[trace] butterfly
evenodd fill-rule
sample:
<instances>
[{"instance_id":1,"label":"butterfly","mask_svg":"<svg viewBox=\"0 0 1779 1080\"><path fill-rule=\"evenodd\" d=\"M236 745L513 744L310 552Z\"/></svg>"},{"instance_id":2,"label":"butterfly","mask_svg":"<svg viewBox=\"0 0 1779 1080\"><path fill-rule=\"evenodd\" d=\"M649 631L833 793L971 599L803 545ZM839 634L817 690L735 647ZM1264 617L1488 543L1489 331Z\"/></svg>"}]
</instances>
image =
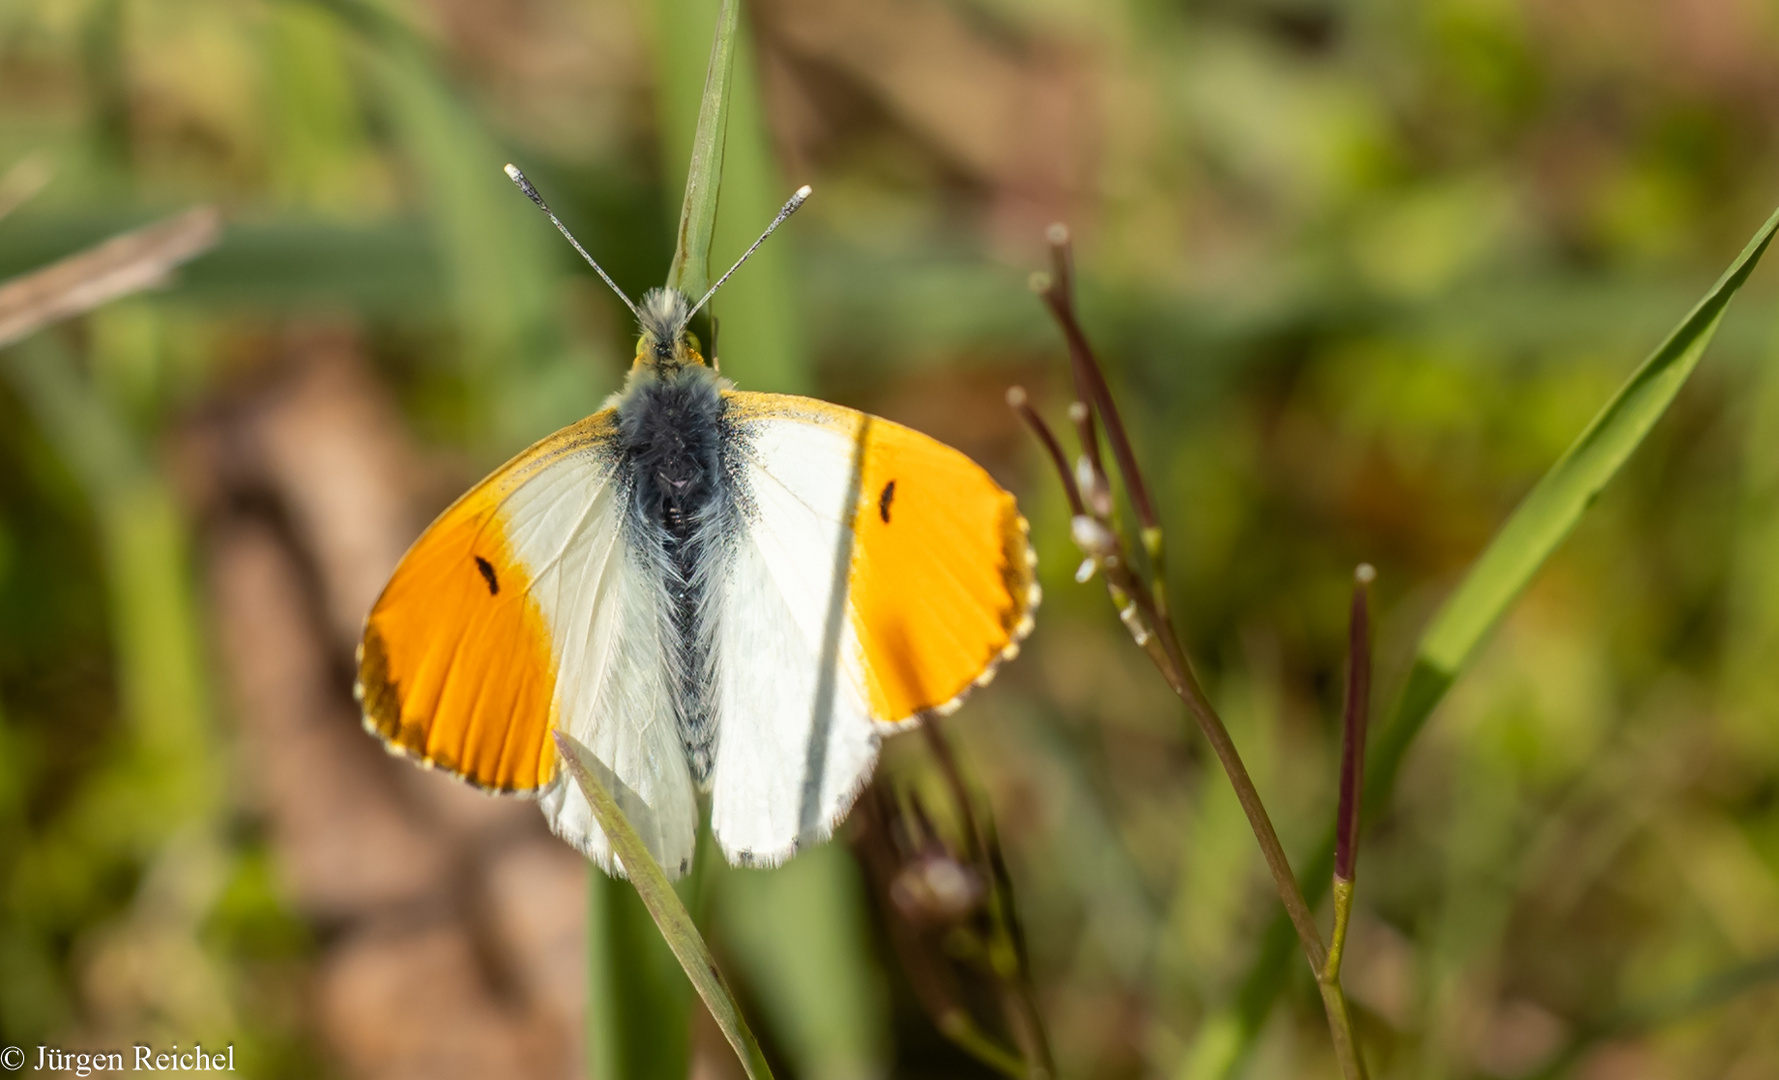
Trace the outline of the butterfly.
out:
<instances>
[{"instance_id":1,"label":"butterfly","mask_svg":"<svg viewBox=\"0 0 1779 1080\"><path fill-rule=\"evenodd\" d=\"M873 772L881 737L928 712L946 714L1017 652L1040 598L1028 528L1011 495L965 454L899 424L810 398L740 391L705 362L687 325L693 315L810 192L801 188L747 253L696 304L674 289L653 289L634 305L567 231L516 167L506 170L637 316L638 350L624 385L599 411L526 449L446 508L406 553L364 624L356 687L366 727L394 751L488 791L536 797L551 828L610 873L622 873L584 795L559 762L551 732L561 729L591 749L619 806L670 877L690 869L705 792L716 842L732 864L772 866L831 834Z\"/></svg>"}]
</instances>

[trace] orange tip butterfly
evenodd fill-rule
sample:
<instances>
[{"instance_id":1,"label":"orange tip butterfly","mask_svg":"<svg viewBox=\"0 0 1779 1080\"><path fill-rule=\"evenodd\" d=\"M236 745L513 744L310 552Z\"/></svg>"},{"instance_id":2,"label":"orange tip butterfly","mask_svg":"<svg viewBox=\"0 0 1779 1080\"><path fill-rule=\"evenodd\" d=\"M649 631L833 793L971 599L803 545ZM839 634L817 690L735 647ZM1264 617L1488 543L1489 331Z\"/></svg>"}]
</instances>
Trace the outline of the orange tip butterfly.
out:
<instances>
[{"instance_id":1,"label":"orange tip butterfly","mask_svg":"<svg viewBox=\"0 0 1779 1080\"><path fill-rule=\"evenodd\" d=\"M1011 496L966 455L899 424L805 397L739 391L707 365L687 327L690 318L811 191L801 187L745 255L696 303L675 290L653 289L633 304L563 226L519 169L506 171L635 313L641 334L626 384L600 411L528 448L445 509L407 552L366 620L355 685L367 728L393 750L489 791L536 797L552 829L610 872L620 871L584 797L559 763L551 732L562 729L593 751L621 808L670 877L686 873L694 853L701 791L709 794L712 831L733 864L773 866L832 833L873 771L880 737L926 712L947 713L1018 651L1040 597L1027 527Z\"/></svg>"}]
</instances>

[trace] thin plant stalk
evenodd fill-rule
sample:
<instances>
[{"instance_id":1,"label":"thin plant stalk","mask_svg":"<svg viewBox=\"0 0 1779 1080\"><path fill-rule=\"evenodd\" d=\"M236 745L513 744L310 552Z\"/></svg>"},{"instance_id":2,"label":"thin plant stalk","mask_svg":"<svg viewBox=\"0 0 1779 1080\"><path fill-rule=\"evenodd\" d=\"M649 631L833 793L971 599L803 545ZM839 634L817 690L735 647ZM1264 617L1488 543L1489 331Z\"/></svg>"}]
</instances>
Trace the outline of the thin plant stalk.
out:
<instances>
[{"instance_id":1,"label":"thin plant stalk","mask_svg":"<svg viewBox=\"0 0 1779 1080\"><path fill-rule=\"evenodd\" d=\"M1362 564L1355 570L1355 585L1350 614L1348 664L1343 719L1343 736L1335 868L1332 883L1334 914L1327 956L1317 975L1318 988L1323 997L1338 1055L1351 1058L1364 1068L1355 1046L1351 1046L1352 1027L1340 981L1340 976L1356 881L1360 808L1371 677L1369 589L1376 572L1369 564Z\"/></svg>"},{"instance_id":2,"label":"thin plant stalk","mask_svg":"<svg viewBox=\"0 0 1779 1080\"><path fill-rule=\"evenodd\" d=\"M1327 958L1318 981L1338 981L1340 973L1355 888L1366 737L1368 724L1371 671L1369 589L1376 571L1366 563L1356 569L1349 632L1349 662L1347 675L1334 869L1332 883L1334 918Z\"/></svg>"},{"instance_id":3,"label":"thin plant stalk","mask_svg":"<svg viewBox=\"0 0 1779 1080\"><path fill-rule=\"evenodd\" d=\"M1531 490L1471 566L1457 590L1446 600L1418 642L1410 671L1367 756L1371 759L1360 789L1360 819L1374 815L1389 801L1401 764L1431 715L1526 587L1661 418L1701 360L1731 301L1756 267L1779 229L1779 211L1772 213L1714 285L1630 376ZM1289 957L1289 931L1277 923L1269 927L1239 995L1240 1047L1231 1061L1239 1061L1259 1031L1266 1012L1283 985ZM1325 842L1313 850L1309 880L1316 900L1333 864L1332 844Z\"/></svg>"},{"instance_id":4,"label":"thin plant stalk","mask_svg":"<svg viewBox=\"0 0 1779 1080\"><path fill-rule=\"evenodd\" d=\"M1026 1062L1024 1074L1035 1080L1046 1080L1056 1075L1052 1053L1036 1001L1023 929L1012 899L1011 881L996 833L984 830L953 752L932 714L922 714L919 725L946 781L965 829L967 846L973 861L988 868L992 884L991 955L1009 1028Z\"/></svg>"},{"instance_id":5,"label":"thin plant stalk","mask_svg":"<svg viewBox=\"0 0 1779 1080\"><path fill-rule=\"evenodd\" d=\"M1089 560L1077 578L1084 580L1092 570L1101 573L1122 622L1187 709L1222 766L1259 845L1275 887L1322 993L1341 1074L1349 1080L1361 1080L1366 1074L1353 1036L1351 1018L1337 977L1325 979L1329 954L1262 800L1226 726L1197 681L1167 609L1162 573L1163 533L1127 433L1100 366L1075 311L1067 230L1057 226L1050 230L1054 275L1034 274L1032 285L1058 322L1068 345L1075 385L1083 397L1070 411L1084 441L1095 437L1094 417L1105 433L1125 491L1136 514L1140 541L1151 574L1145 582L1128 559L1108 499L1095 499L1094 494L1112 490L1097 453L1084 445L1079 477L1070 477L1056 448L1061 445L1018 388L1009 394L1009 405L1030 426L1057 465L1075 515L1070 531ZM1072 494L1077 483L1083 494Z\"/></svg>"},{"instance_id":6,"label":"thin plant stalk","mask_svg":"<svg viewBox=\"0 0 1779 1080\"><path fill-rule=\"evenodd\" d=\"M1009 1076L1049 1080L1057 1073L1032 978L1030 960L1007 865L991 815L974 798L962 764L932 713L922 713L915 719L953 807L958 834L954 841L940 833L919 797L910 790L894 801L874 785L861 800L859 816L865 827L853 838L858 857L884 901L885 920L911 988L938 1030L954 1044L990 1068ZM1013 1049L983 1031L960 994L958 965L965 963L993 989Z\"/></svg>"},{"instance_id":7,"label":"thin plant stalk","mask_svg":"<svg viewBox=\"0 0 1779 1080\"><path fill-rule=\"evenodd\" d=\"M1012 1079L1027 1077L1027 1067L1019 1055L983 1031L960 1000L955 981L936 950L929 948L920 930L906 920L891 917L886 921L901 967L919 1003L943 1036L982 1064ZM864 826L853 842L863 866L886 896L899 869L897 853L890 839L892 812L880 786L873 785L861 798L857 814Z\"/></svg>"}]
</instances>

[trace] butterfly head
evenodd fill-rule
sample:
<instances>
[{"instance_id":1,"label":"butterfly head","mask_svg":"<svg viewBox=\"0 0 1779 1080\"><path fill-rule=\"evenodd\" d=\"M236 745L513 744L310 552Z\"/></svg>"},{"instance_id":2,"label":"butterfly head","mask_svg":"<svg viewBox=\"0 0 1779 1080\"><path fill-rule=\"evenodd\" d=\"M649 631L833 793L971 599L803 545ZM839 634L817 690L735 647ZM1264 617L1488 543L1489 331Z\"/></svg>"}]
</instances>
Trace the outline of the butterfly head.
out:
<instances>
[{"instance_id":1,"label":"butterfly head","mask_svg":"<svg viewBox=\"0 0 1779 1080\"><path fill-rule=\"evenodd\" d=\"M640 330L635 365L667 370L675 370L690 365L704 365L696 337L688 331L687 326L692 308L688 298L676 289L658 288L645 293L637 309Z\"/></svg>"},{"instance_id":2,"label":"butterfly head","mask_svg":"<svg viewBox=\"0 0 1779 1080\"><path fill-rule=\"evenodd\" d=\"M639 320L640 335L633 370L646 369L668 374L692 366L706 366L696 337L687 330L691 318L761 245L772 232L810 197L811 187L802 185L788 200L762 234L695 303L677 288L657 288L645 293L640 304L633 303L554 214L534 186L514 164L505 165L506 174L548 218Z\"/></svg>"}]
</instances>

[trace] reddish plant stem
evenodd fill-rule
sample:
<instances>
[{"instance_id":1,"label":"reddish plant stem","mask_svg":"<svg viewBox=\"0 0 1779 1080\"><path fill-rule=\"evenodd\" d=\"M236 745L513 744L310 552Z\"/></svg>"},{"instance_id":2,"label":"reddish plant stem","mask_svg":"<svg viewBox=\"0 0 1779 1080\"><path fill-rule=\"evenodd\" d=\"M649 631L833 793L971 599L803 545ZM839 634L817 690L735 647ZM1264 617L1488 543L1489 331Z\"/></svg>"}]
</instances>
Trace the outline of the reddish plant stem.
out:
<instances>
[{"instance_id":1,"label":"reddish plant stem","mask_svg":"<svg viewBox=\"0 0 1779 1080\"><path fill-rule=\"evenodd\" d=\"M1072 296L1061 294L1053 281L1041 295L1062 329L1068 344L1073 368L1077 373L1077 385L1086 389L1086 395L1082 399L1104 424L1106 435L1140 525L1143 529L1159 529L1159 522L1120 415L1112 399L1101 369L1075 315Z\"/></svg>"},{"instance_id":2,"label":"reddish plant stem","mask_svg":"<svg viewBox=\"0 0 1779 1080\"><path fill-rule=\"evenodd\" d=\"M1067 230L1051 230L1054 278L1034 277L1034 286L1064 332L1084 416L1073 413L1083 440L1095 439L1092 414L1098 412L1141 529L1142 545L1149 559L1153 582L1144 582L1133 569L1120 539L1114 549L1088 552L1104 573L1112 597L1133 637L1187 708L1224 769L1253 832L1319 986L1342 1074L1350 1080L1361 1080L1365 1075L1336 966L1316 927L1313 916L1260 797L1226 727L1198 683L1168 613L1161 575L1162 539L1160 525L1122 421L1099 364L1074 312ZM1348 729L1363 748L1363 704L1369 688L1369 649L1355 645L1355 665L1349 678ZM1028 408L1019 413L1041 438L1069 488L1074 485L1054 436ZM1109 508L1089 499L1085 508L1108 536L1116 536ZM1096 451L1086 453L1094 490L1110 490ZM1356 635L1368 635L1362 598L1356 600ZM1337 919L1337 950L1344 941L1345 908ZM1079 518L1083 501L1078 494L1070 500ZM1348 768L1343 764L1343 790Z\"/></svg>"},{"instance_id":3,"label":"reddish plant stem","mask_svg":"<svg viewBox=\"0 0 1779 1080\"><path fill-rule=\"evenodd\" d=\"M1350 618L1348 666L1343 721L1343 739L1337 824L1335 878L1350 882L1355 879L1358 842L1360 795L1363 789L1364 752L1367 733L1371 674L1369 600L1369 585L1376 575L1372 567L1363 563L1356 571Z\"/></svg>"},{"instance_id":4,"label":"reddish plant stem","mask_svg":"<svg viewBox=\"0 0 1779 1080\"><path fill-rule=\"evenodd\" d=\"M1037 1004L1022 927L1014 906L1010 878L996 835L983 830L959 764L933 713L921 713L919 724L957 805L972 861L988 870L993 886L993 919L1013 960L1013 972L996 971L1007 1023L1022 1052L1032 1080L1049 1080L1057 1075L1047 1035Z\"/></svg>"},{"instance_id":5,"label":"reddish plant stem","mask_svg":"<svg viewBox=\"0 0 1779 1080\"><path fill-rule=\"evenodd\" d=\"M1010 1077L1024 1077L1027 1072L1018 1056L982 1032L963 1003L952 978L939 958L941 951L922 930L900 918L892 904L887 904L885 914L892 941L914 995L942 1034L981 1062ZM897 871L897 856L891 836L891 817L880 789L874 785L860 801L860 817L865 827L853 844L881 896L888 896Z\"/></svg>"},{"instance_id":6,"label":"reddish plant stem","mask_svg":"<svg viewBox=\"0 0 1779 1080\"><path fill-rule=\"evenodd\" d=\"M1150 589L1136 579L1126 558L1102 560L1108 584L1135 604L1151 634L1139 642L1170 686L1183 701L1223 767L1257 839L1280 896L1313 969L1320 971L1326 952L1297 881L1261 799L1227 729L1197 683L1170 619L1162 613ZM1072 293L1061 288L1068 278L1050 280L1041 295L1065 334L1079 384L1088 388L1090 411L1100 413L1126 487L1143 528L1159 530L1147 488L1097 360L1074 314ZM1067 236L1053 246L1053 256L1067 264Z\"/></svg>"},{"instance_id":7,"label":"reddish plant stem","mask_svg":"<svg viewBox=\"0 0 1779 1080\"><path fill-rule=\"evenodd\" d=\"M1023 387L1016 386L1009 389L1006 396L1009 405L1034 433L1046 451L1057 471L1073 516L1080 516L1086 513L1078 486L1068 464L1066 455L1050 427L1033 408Z\"/></svg>"},{"instance_id":8,"label":"reddish plant stem","mask_svg":"<svg viewBox=\"0 0 1779 1080\"><path fill-rule=\"evenodd\" d=\"M1154 629L1153 646L1144 649L1176 695L1182 700L1225 771L1258 843L1282 903L1297 932L1311 968L1319 972L1325 960L1325 947L1304 896L1261 798L1224 722L1209 702L1192 671L1170 620L1160 618L1147 592L1120 567L1108 572L1108 578L1125 590Z\"/></svg>"},{"instance_id":9,"label":"reddish plant stem","mask_svg":"<svg viewBox=\"0 0 1779 1080\"><path fill-rule=\"evenodd\" d=\"M1047 229L1047 239L1050 245L1052 269L1050 277L1042 283L1041 295L1056 292L1073 299L1073 263L1071 242L1067 226L1056 222ZM1080 445L1094 473L1104 475L1095 416L1090 408L1078 421ZM1077 400L1084 403L1094 400L1086 370L1079 364L1071 363L1071 372Z\"/></svg>"}]
</instances>

